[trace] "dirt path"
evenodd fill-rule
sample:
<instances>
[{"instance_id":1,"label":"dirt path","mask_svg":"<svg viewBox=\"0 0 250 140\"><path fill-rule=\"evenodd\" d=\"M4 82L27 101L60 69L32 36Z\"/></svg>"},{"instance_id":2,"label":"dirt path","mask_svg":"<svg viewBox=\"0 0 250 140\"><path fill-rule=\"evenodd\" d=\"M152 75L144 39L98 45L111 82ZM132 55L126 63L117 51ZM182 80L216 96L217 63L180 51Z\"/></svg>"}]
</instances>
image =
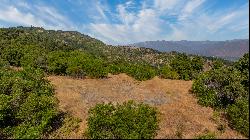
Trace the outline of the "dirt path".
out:
<instances>
[{"instance_id":1,"label":"dirt path","mask_svg":"<svg viewBox=\"0 0 250 140\"><path fill-rule=\"evenodd\" d=\"M106 102L105 103L111 102L115 103L117 102L121 103L128 100L132 100L149 104L158 108L160 112L160 129L156 138L178 138L177 136L184 138L193 138L207 130L215 132L218 138L241 138L241 136L227 127L224 133L219 132L217 129L217 123L211 119L213 115L213 111L211 108L203 107L197 104L197 100L188 92L192 85L192 81L171 80L165 79L160 79L157 77L147 81L139 82L124 74L117 75L113 75L106 79L73 79L68 77L58 76L52 76L48 77L52 84L55 85L56 91L56 96L60 102L59 104L61 109L70 113L82 119L83 121L80 126L82 133L86 128L86 121L88 109L98 103ZM78 137L81 137L80 132Z\"/></svg>"}]
</instances>

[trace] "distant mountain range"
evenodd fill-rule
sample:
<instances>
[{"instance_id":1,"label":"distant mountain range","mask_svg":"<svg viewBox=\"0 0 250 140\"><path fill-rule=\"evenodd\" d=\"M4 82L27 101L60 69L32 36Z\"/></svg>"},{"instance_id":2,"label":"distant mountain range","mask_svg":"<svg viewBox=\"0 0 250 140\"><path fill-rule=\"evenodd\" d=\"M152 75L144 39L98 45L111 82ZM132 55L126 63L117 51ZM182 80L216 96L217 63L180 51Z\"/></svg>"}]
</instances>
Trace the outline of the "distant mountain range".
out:
<instances>
[{"instance_id":1,"label":"distant mountain range","mask_svg":"<svg viewBox=\"0 0 250 140\"><path fill-rule=\"evenodd\" d=\"M132 46L150 48L158 50L164 52L172 52L170 51L182 52L190 54L193 54L207 56L212 56L221 58L234 61L235 60L239 59L245 53L249 52L249 39L233 39L235 40L219 41L189 41L185 40L179 41L164 41L166 40L158 41L149 41L130 44L127 46Z\"/></svg>"}]
</instances>

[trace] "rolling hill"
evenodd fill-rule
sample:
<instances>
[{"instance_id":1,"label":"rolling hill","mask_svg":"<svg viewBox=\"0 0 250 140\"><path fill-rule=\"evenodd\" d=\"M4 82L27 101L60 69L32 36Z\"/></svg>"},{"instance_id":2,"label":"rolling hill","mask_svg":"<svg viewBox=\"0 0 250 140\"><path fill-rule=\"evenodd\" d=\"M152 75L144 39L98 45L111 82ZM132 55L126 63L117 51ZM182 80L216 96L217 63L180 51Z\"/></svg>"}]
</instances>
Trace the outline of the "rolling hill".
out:
<instances>
[{"instance_id":1,"label":"rolling hill","mask_svg":"<svg viewBox=\"0 0 250 140\"><path fill-rule=\"evenodd\" d=\"M95 133L101 132L100 138L130 138L130 136L141 138L240 138L249 137L249 116L249 53L245 54L239 61L233 62L215 58L175 52L164 52L144 47L118 46L106 45L101 41L75 31L48 30L38 27L13 27L9 28L0 28L0 139L49 138L95 138ZM119 106L110 108L114 111L105 110L107 103L118 104L123 104L131 100L144 105L128 106L121 110ZM99 117L91 113L97 106ZM188 47L198 47L197 42ZM111 124L101 123L110 120ZM112 135L106 136L106 131ZM183 45L189 41L182 41ZM92 124L97 124L96 129ZM151 126L159 126L159 129ZM120 136L120 132L126 134ZM220 50L222 56L224 51ZM149 136L143 137L151 132Z\"/></svg>"}]
</instances>

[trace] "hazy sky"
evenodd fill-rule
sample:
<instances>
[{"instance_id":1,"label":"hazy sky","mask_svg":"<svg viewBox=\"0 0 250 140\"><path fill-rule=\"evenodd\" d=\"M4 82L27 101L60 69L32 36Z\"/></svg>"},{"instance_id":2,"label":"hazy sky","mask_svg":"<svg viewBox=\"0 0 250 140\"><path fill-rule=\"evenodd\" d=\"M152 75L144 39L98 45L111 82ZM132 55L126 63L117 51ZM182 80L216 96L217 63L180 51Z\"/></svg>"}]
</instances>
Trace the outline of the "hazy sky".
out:
<instances>
[{"instance_id":1,"label":"hazy sky","mask_svg":"<svg viewBox=\"0 0 250 140\"><path fill-rule=\"evenodd\" d=\"M109 44L125 44L144 41L155 40L223 40L234 39L249 38L249 0L0 0L0 27L6 27L23 25L24 26L30 26L30 25L42 27L46 29L76 30L82 33L87 34L103 41Z\"/></svg>"}]
</instances>

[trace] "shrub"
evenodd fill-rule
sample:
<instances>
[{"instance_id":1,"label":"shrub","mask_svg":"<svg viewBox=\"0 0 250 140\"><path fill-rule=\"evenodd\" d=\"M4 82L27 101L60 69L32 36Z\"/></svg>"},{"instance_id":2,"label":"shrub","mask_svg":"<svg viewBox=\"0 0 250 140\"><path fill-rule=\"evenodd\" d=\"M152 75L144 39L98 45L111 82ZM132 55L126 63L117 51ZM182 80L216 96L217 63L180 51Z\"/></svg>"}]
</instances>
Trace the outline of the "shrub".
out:
<instances>
[{"instance_id":1,"label":"shrub","mask_svg":"<svg viewBox=\"0 0 250 140\"><path fill-rule=\"evenodd\" d=\"M82 64L81 67L82 68L85 73L86 71L87 76L91 77L92 78L102 78L106 77L108 73L105 65L103 61L101 60L96 59L92 59L90 60L89 60Z\"/></svg>"},{"instance_id":2,"label":"shrub","mask_svg":"<svg viewBox=\"0 0 250 140\"><path fill-rule=\"evenodd\" d=\"M178 73L172 70L171 67L167 66L163 66L160 70L160 77L167 79L178 79L179 77Z\"/></svg>"},{"instance_id":3,"label":"shrub","mask_svg":"<svg viewBox=\"0 0 250 140\"><path fill-rule=\"evenodd\" d=\"M247 53L241 58L240 59L240 60L235 63L234 66L236 69L240 71L243 77L242 83L247 91L249 92L249 53Z\"/></svg>"},{"instance_id":4,"label":"shrub","mask_svg":"<svg viewBox=\"0 0 250 140\"><path fill-rule=\"evenodd\" d=\"M85 77L87 75L80 66L78 66L72 67L74 66L67 68L66 71L67 75L74 77L81 78Z\"/></svg>"},{"instance_id":5,"label":"shrub","mask_svg":"<svg viewBox=\"0 0 250 140\"><path fill-rule=\"evenodd\" d=\"M236 103L229 106L226 111L227 112L227 116L232 127L234 128L248 137L249 135L249 100L245 99L240 99L236 101Z\"/></svg>"},{"instance_id":6,"label":"shrub","mask_svg":"<svg viewBox=\"0 0 250 140\"><path fill-rule=\"evenodd\" d=\"M208 133L198 135L196 138L197 139L216 139L216 138L215 134L211 132L206 132Z\"/></svg>"},{"instance_id":7,"label":"shrub","mask_svg":"<svg viewBox=\"0 0 250 140\"><path fill-rule=\"evenodd\" d=\"M147 80L153 78L156 74L156 70L150 66L146 65L138 64L128 64L125 68L124 70L126 71L124 72L131 76L135 78L137 80L144 81L142 80Z\"/></svg>"},{"instance_id":8,"label":"shrub","mask_svg":"<svg viewBox=\"0 0 250 140\"><path fill-rule=\"evenodd\" d=\"M248 107L249 101L249 60L248 55L250 54L246 54L232 66L217 68L219 69L213 69L198 76L195 80L192 87L193 92L198 98L198 102L203 105L221 109L221 110L226 112L227 119L229 120L230 126L247 136L249 136L249 105ZM223 128L218 128L221 129Z\"/></svg>"},{"instance_id":9,"label":"shrub","mask_svg":"<svg viewBox=\"0 0 250 140\"><path fill-rule=\"evenodd\" d=\"M223 67L224 64L223 63L221 60L216 60L212 62L212 69L216 70L214 69L221 69L219 68Z\"/></svg>"},{"instance_id":10,"label":"shrub","mask_svg":"<svg viewBox=\"0 0 250 140\"><path fill-rule=\"evenodd\" d=\"M209 73L205 73L201 75L193 82L192 89L193 93L198 97L198 102L203 105L206 106L216 106L216 103L217 99L215 94L213 90L209 90L206 85L205 82L206 79L208 82L209 77Z\"/></svg>"},{"instance_id":11,"label":"shrub","mask_svg":"<svg viewBox=\"0 0 250 140\"><path fill-rule=\"evenodd\" d=\"M242 77L239 71L238 71L233 68L221 68L221 69L209 71L199 76L194 82L192 87L193 91L199 98L199 102L206 106L210 106L214 107L225 108L230 104L233 104L236 100L237 99L241 97L246 97L248 93L246 91L241 83L242 81Z\"/></svg>"},{"instance_id":12,"label":"shrub","mask_svg":"<svg viewBox=\"0 0 250 140\"><path fill-rule=\"evenodd\" d=\"M170 63L171 68L179 74L180 79L187 80L191 80L197 77L203 70L204 60L201 58L203 57L195 56L191 59L191 57L190 57L183 53L183 54L176 55L175 57Z\"/></svg>"},{"instance_id":13,"label":"shrub","mask_svg":"<svg viewBox=\"0 0 250 140\"><path fill-rule=\"evenodd\" d=\"M50 129L50 125L53 118L57 115L57 111L56 106L57 100L53 96L53 91L52 87L44 78L43 72L40 70L28 68L22 71L4 70L0 70L0 118L0 134L4 135L4 137L11 138L40 138L42 134Z\"/></svg>"},{"instance_id":14,"label":"shrub","mask_svg":"<svg viewBox=\"0 0 250 140\"><path fill-rule=\"evenodd\" d=\"M56 74L58 75L62 75L66 74L66 70L68 67L68 53L61 51L54 51L56 52L52 52L48 54L48 67L47 71L50 73Z\"/></svg>"},{"instance_id":15,"label":"shrub","mask_svg":"<svg viewBox=\"0 0 250 140\"><path fill-rule=\"evenodd\" d=\"M147 64L139 64L124 62L120 62L122 63L113 63L108 65L108 72L112 73L113 74L125 73L134 78L141 81L150 79L154 77L157 73L155 68Z\"/></svg>"},{"instance_id":16,"label":"shrub","mask_svg":"<svg viewBox=\"0 0 250 140\"><path fill-rule=\"evenodd\" d=\"M191 63L193 71L200 72L203 70L204 60L203 61L202 57L196 56L192 58Z\"/></svg>"},{"instance_id":17,"label":"shrub","mask_svg":"<svg viewBox=\"0 0 250 140\"><path fill-rule=\"evenodd\" d=\"M179 74L180 78L180 79L187 80L193 79L192 78L192 66L190 58L187 55L183 54L179 54L181 55L177 55L170 63L170 65L173 69L175 71Z\"/></svg>"},{"instance_id":18,"label":"shrub","mask_svg":"<svg viewBox=\"0 0 250 140\"><path fill-rule=\"evenodd\" d=\"M0 57L8 62L10 65L15 66L21 66L21 58L22 58L24 54L20 46L8 46L10 47L6 47L4 48L2 53Z\"/></svg>"},{"instance_id":19,"label":"shrub","mask_svg":"<svg viewBox=\"0 0 250 140\"><path fill-rule=\"evenodd\" d=\"M123 72L123 67L121 65L115 64L109 64L108 68L108 72L112 74L118 74Z\"/></svg>"},{"instance_id":20,"label":"shrub","mask_svg":"<svg viewBox=\"0 0 250 140\"><path fill-rule=\"evenodd\" d=\"M239 70L242 72L247 73L249 69L249 53L245 53L247 54L244 54L242 58L240 58L240 60L236 62L234 66Z\"/></svg>"},{"instance_id":21,"label":"shrub","mask_svg":"<svg viewBox=\"0 0 250 140\"><path fill-rule=\"evenodd\" d=\"M20 61L21 61L21 66L23 67L28 66L36 68L40 68L45 69L47 64L47 53L46 55L47 51L46 50L41 48L37 46L30 45L28 46L23 46L22 49L23 47L22 51L24 54Z\"/></svg>"},{"instance_id":22,"label":"shrub","mask_svg":"<svg viewBox=\"0 0 250 140\"><path fill-rule=\"evenodd\" d=\"M75 77L81 77L88 76L92 78L101 78L106 77L108 73L107 72L105 64L101 59L98 59L84 53L85 52L77 51L66 52L64 51L54 51L56 52L51 52L48 56L48 72L51 73L58 75L69 75Z\"/></svg>"},{"instance_id":23,"label":"shrub","mask_svg":"<svg viewBox=\"0 0 250 140\"><path fill-rule=\"evenodd\" d=\"M98 104L89 111L89 113L87 135L89 138L98 139L104 139L108 138L115 139L147 139L152 138L156 135L156 131L158 128L157 113L156 109L144 104L137 104L132 101L124 103L120 105L112 105L111 103L107 104Z\"/></svg>"}]
</instances>

